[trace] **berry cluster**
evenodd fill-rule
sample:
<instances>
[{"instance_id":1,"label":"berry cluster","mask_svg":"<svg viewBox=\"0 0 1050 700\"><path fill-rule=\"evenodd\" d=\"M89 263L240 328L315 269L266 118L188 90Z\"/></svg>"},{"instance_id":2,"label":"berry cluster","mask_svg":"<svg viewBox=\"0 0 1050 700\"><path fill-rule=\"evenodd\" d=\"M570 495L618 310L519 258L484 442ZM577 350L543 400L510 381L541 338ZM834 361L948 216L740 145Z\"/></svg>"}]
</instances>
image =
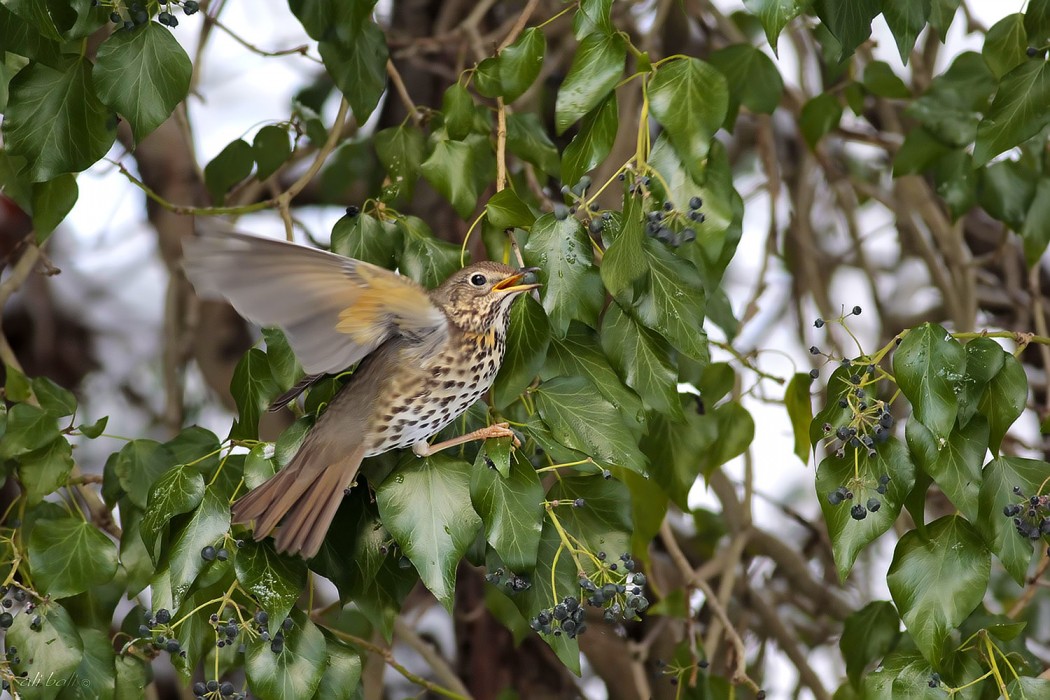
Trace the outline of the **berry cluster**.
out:
<instances>
[{"instance_id":1,"label":"berry cluster","mask_svg":"<svg viewBox=\"0 0 1050 700\"><path fill-rule=\"evenodd\" d=\"M291 618L285 618L282 622L281 628L271 638L267 629L268 615L265 611L260 611L255 614L254 620L258 626L256 630L263 641L270 641L270 648L272 653L279 654L284 650L285 637L284 633L291 630L295 624Z\"/></svg>"},{"instance_id":2,"label":"berry cluster","mask_svg":"<svg viewBox=\"0 0 1050 700\"><path fill-rule=\"evenodd\" d=\"M234 685L230 681L220 683L218 680L213 679L202 682L197 682L191 687L196 700L217 700L220 698L229 698L233 700L241 699L247 697L243 694L237 693Z\"/></svg>"},{"instance_id":3,"label":"berry cluster","mask_svg":"<svg viewBox=\"0 0 1050 700\"><path fill-rule=\"evenodd\" d=\"M543 634L558 636L565 635L572 640L586 630L587 626L584 620L585 612L578 599L574 596L568 596L550 609L540 611L537 616L529 622L532 629Z\"/></svg>"},{"instance_id":4,"label":"berry cluster","mask_svg":"<svg viewBox=\"0 0 1050 700\"><path fill-rule=\"evenodd\" d=\"M19 613L18 607L24 614L34 614L35 606L32 602L28 602L29 596L26 590L13 585L0 587L0 610L0 630L4 630L12 626L15 615ZM43 622L41 616L37 614L31 618L30 629L34 631L41 631Z\"/></svg>"},{"instance_id":5,"label":"berry cluster","mask_svg":"<svg viewBox=\"0 0 1050 700\"><path fill-rule=\"evenodd\" d=\"M691 242L696 239L696 232L692 225L705 222L705 216L700 210L703 203L700 196L692 196L689 201L689 208L687 212L683 212L676 210L671 202L664 202L660 208L649 212L646 216L646 234L672 247L677 247L685 243Z\"/></svg>"},{"instance_id":6,"label":"berry cluster","mask_svg":"<svg viewBox=\"0 0 1050 700\"><path fill-rule=\"evenodd\" d=\"M508 575L503 568L497 568L496 570L486 575L486 581L493 585L503 588L506 593L513 594L522 592L531 588L531 583L526 579L517 575L512 572Z\"/></svg>"},{"instance_id":7,"label":"berry cluster","mask_svg":"<svg viewBox=\"0 0 1050 700\"><path fill-rule=\"evenodd\" d=\"M865 519L868 512L876 513L881 507L881 501L875 496L868 498L865 504L855 503L849 511L852 518L859 521ZM826 497L829 503L834 506L853 499L855 493L847 486L841 486L828 493ZM889 475L884 474L879 477L875 490L878 494L885 494L890 480ZM862 481L859 486L864 487L865 485Z\"/></svg>"},{"instance_id":8,"label":"berry cluster","mask_svg":"<svg viewBox=\"0 0 1050 700\"><path fill-rule=\"evenodd\" d=\"M216 643L218 648L222 648L226 646L232 646L239 635L240 629L236 620L230 617L227 621L220 620L218 614L212 614L210 617L210 622L215 629L216 634L218 638ZM244 651L244 645L240 645L239 651Z\"/></svg>"},{"instance_id":9,"label":"berry cluster","mask_svg":"<svg viewBox=\"0 0 1050 700\"><path fill-rule=\"evenodd\" d=\"M115 24L126 30L133 29L150 21L149 3L133 2L124 9L104 0L92 0L93 6L105 5L113 8L108 18ZM172 13L172 5L179 5L181 0L165 0L160 4L165 8L157 14L157 19L160 24L174 28L179 24L177 17ZM200 7L198 0L183 0L181 4L185 15L192 15L199 11Z\"/></svg>"},{"instance_id":10,"label":"berry cluster","mask_svg":"<svg viewBox=\"0 0 1050 700\"><path fill-rule=\"evenodd\" d=\"M649 601L644 595L645 575L634 571L637 565L629 553L621 554L617 562L609 562L605 552L598 552L596 557L599 567L590 577L580 576L579 585L587 605L604 609L603 618L608 622L637 619L649 606ZM545 634L557 636L564 634L570 638L574 638L585 631L584 610L577 596L566 596L561 602L548 609L542 611L530 621L532 629Z\"/></svg>"},{"instance_id":11,"label":"berry cluster","mask_svg":"<svg viewBox=\"0 0 1050 700\"><path fill-rule=\"evenodd\" d=\"M141 637L150 639L154 649L167 651L172 654L178 654L185 657L187 652L181 648L181 644L174 634L174 630L169 624L172 618L171 611L162 608L154 615L147 610L144 615L144 624L139 626L138 631Z\"/></svg>"},{"instance_id":12,"label":"berry cluster","mask_svg":"<svg viewBox=\"0 0 1050 700\"><path fill-rule=\"evenodd\" d=\"M1024 500L1020 503L1007 504L1002 511L1005 517L1012 518L1016 530L1021 536L1031 540L1036 540L1045 535L1050 535L1050 495L1045 494L1025 497L1020 486L1014 486L1013 493Z\"/></svg>"},{"instance_id":13,"label":"berry cluster","mask_svg":"<svg viewBox=\"0 0 1050 700\"><path fill-rule=\"evenodd\" d=\"M217 549L213 546L208 545L201 549L201 556L204 561L209 562L217 559L219 561L227 561L229 554L225 548L221 548Z\"/></svg>"}]
</instances>

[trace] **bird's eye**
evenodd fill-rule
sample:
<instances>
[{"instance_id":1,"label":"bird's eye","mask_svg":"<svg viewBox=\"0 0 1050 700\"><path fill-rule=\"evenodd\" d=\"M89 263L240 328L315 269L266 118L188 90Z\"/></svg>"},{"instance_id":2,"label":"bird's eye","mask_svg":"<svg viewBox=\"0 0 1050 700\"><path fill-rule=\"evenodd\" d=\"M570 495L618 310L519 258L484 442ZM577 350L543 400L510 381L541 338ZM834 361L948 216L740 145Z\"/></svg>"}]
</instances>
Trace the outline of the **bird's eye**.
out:
<instances>
[{"instance_id":1,"label":"bird's eye","mask_svg":"<svg viewBox=\"0 0 1050 700\"><path fill-rule=\"evenodd\" d=\"M471 284L478 287L484 286L486 282L486 277L481 274L474 274L470 279Z\"/></svg>"}]
</instances>

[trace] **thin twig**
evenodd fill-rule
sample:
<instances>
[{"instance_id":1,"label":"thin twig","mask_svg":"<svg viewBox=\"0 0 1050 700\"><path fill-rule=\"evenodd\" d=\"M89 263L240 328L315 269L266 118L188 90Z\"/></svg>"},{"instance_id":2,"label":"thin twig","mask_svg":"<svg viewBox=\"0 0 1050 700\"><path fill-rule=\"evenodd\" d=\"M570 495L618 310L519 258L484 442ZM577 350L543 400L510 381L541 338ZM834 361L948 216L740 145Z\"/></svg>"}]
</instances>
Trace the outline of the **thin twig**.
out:
<instances>
[{"instance_id":1,"label":"thin twig","mask_svg":"<svg viewBox=\"0 0 1050 700\"><path fill-rule=\"evenodd\" d=\"M389 78L403 104L408 112L409 116L417 126L421 125L422 119L418 107L413 101L401 76L392 59L388 59L386 66L386 71Z\"/></svg>"},{"instance_id":2,"label":"thin twig","mask_svg":"<svg viewBox=\"0 0 1050 700\"><path fill-rule=\"evenodd\" d=\"M798 671L800 680L803 684L810 688L817 700L830 700L831 697L823 685L819 677L807 661L807 653L800 648L800 641L797 634L788 628L771 604L756 591L752 590L748 599L752 607L762 618L768 629L786 655L790 658Z\"/></svg>"},{"instance_id":3,"label":"thin twig","mask_svg":"<svg viewBox=\"0 0 1050 700\"><path fill-rule=\"evenodd\" d=\"M427 663L438 678L453 691L465 697L470 697L469 691L444 658L429 644L418 635L402 618L398 616L394 623L394 634L420 655Z\"/></svg>"},{"instance_id":4,"label":"thin twig","mask_svg":"<svg viewBox=\"0 0 1050 700\"><path fill-rule=\"evenodd\" d=\"M660 528L660 537L672 559L685 579L705 595L707 605L724 626L726 635L734 650L734 667L730 681L735 684L744 683L756 691L761 688L746 673L746 649L742 639L733 626L725 609L714 592L705 580L694 575L693 568L679 546L668 521L665 519Z\"/></svg>"},{"instance_id":5,"label":"thin twig","mask_svg":"<svg viewBox=\"0 0 1050 700\"><path fill-rule=\"evenodd\" d=\"M515 41L519 35L524 29L533 12L539 4L539 0L529 0L519 16L515 21L510 30L498 47L498 51L502 51Z\"/></svg>"}]
</instances>

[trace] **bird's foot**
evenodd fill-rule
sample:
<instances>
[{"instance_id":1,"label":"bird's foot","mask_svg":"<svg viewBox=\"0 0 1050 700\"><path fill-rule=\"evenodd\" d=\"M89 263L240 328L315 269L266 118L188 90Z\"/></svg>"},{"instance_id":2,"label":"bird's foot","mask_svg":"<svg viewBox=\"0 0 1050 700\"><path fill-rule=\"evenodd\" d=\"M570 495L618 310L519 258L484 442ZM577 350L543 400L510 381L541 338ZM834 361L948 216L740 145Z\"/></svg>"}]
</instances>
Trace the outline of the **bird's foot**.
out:
<instances>
[{"instance_id":1,"label":"bird's foot","mask_svg":"<svg viewBox=\"0 0 1050 700\"><path fill-rule=\"evenodd\" d=\"M497 423L461 436L432 445L422 441L415 443L412 448L417 457L425 457L445 449L472 441L508 437L512 438L515 448L521 448L521 442L510 428L508 423Z\"/></svg>"}]
</instances>

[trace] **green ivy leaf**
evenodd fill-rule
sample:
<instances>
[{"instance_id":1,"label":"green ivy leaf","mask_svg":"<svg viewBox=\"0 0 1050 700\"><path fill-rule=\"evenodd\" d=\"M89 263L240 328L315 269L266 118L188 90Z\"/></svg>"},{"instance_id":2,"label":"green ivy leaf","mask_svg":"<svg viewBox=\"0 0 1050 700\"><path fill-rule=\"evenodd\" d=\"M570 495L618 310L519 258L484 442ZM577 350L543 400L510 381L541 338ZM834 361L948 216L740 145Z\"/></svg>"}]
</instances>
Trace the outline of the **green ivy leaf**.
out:
<instances>
[{"instance_id":1,"label":"green ivy leaf","mask_svg":"<svg viewBox=\"0 0 1050 700\"><path fill-rule=\"evenodd\" d=\"M986 164L997 155L1020 144L1043 130L1050 122L1050 111L1044 108L1050 101L1050 64L1041 60L1028 60L1001 77L995 97L979 125L973 155L975 163L979 166Z\"/></svg>"},{"instance_id":2,"label":"green ivy leaf","mask_svg":"<svg viewBox=\"0 0 1050 700\"><path fill-rule=\"evenodd\" d=\"M976 409L988 418L990 429L988 448L993 455L998 455L1002 440L1011 425L1024 411L1028 394L1028 384L1025 372L1019 361L1012 355L1003 351L1003 365L1001 370L989 381Z\"/></svg>"},{"instance_id":3,"label":"green ivy leaf","mask_svg":"<svg viewBox=\"0 0 1050 700\"><path fill-rule=\"evenodd\" d=\"M58 6L50 6L38 0L10 0L5 3L4 11L16 18L19 23L24 24L29 30L33 30L41 36L56 42L63 38L55 24L55 19L51 13L52 9L57 10L63 9Z\"/></svg>"},{"instance_id":4,"label":"green ivy leaf","mask_svg":"<svg viewBox=\"0 0 1050 700\"><path fill-rule=\"evenodd\" d=\"M120 511L122 527L119 550L120 563L126 574L126 594L134 597L148 586L156 570L156 565L151 559L141 536L141 524L143 513L128 502L124 502Z\"/></svg>"},{"instance_id":5,"label":"green ivy leaf","mask_svg":"<svg viewBox=\"0 0 1050 700\"><path fill-rule=\"evenodd\" d=\"M150 489L160 476L177 464L177 460L169 448L153 440L139 439L127 443L117 455L114 468L120 484L134 505L144 509L147 507Z\"/></svg>"},{"instance_id":6,"label":"green ivy leaf","mask_svg":"<svg viewBox=\"0 0 1050 700\"><path fill-rule=\"evenodd\" d=\"M0 444L0 456L7 458L19 456L47 445L56 439L61 439L54 415L30 404L20 403L11 407L7 414L6 431Z\"/></svg>"},{"instance_id":7,"label":"green ivy leaf","mask_svg":"<svg viewBox=\"0 0 1050 700\"><path fill-rule=\"evenodd\" d=\"M841 49L837 60L843 61L851 55L857 47L870 36L872 21L881 10L879 0L853 0L849 2L838 2L834 0L817 0L815 4L817 15L838 41Z\"/></svg>"},{"instance_id":8,"label":"green ivy leaf","mask_svg":"<svg viewBox=\"0 0 1050 700\"><path fill-rule=\"evenodd\" d=\"M491 144L487 138L479 134L471 134L463 140L452 140L438 136L431 139L433 148L431 155L421 164L421 171L425 179L444 197L450 202L460 217L466 218L475 210L482 187L490 180L489 175L494 162Z\"/></svg>"},{"instance_id":9,"label":"green ivy leaf","mask_svg":"<svg viewBox=\"0 0 1050 700\"><path fill-rule=\"evenodd\" d=\"M1027 60L1026 50L1029 44L1024 25L1024 16L1020 13L1014 13L1004 17L993 25L987 32L982 50L982 55L989 68L996 79L1000 79L1006 74L1019 65Z\"/></svg>"},{"instance_id":10,"label":"green ivy leaf","mask_svg":"<svg viewBox=\"0 0 1050 700\"><path fill-rule=\"evenodd\" d=\"M706 362L708 358L707 336L702 326L706 308L706 300L701 278L693 265L672 253L662 244L648 238L642 243L646 262L649 267L649 285L644 294L634 299L630 311L641 323L665 337L679 351L698 361Z\"/></svg>"},{"instance_id":11,"label":"green ivy leaf","mask_svg":"<svg viewBox=\"0 0 1050 700\"><path fill-rule=\"evenodd\" d=\"M66 173L43 183L34 183L32 190L32 218L37 244L42 244L65 218L69 213L77 201L79 192L75 176Z\"/></svg>"},{"instance_id":12,"label":"green ivy leaf","mask_svg":"<svg viewBox=\"0 0 1050 700\"><path fill-rule=\"evenodd\" d=\"M221 564L218 562L205 562L200 554L204 546L220 544L230 527L230 509L228 500L212 488L206 490L201 502L185 524L177 533L173 533L173 540L168 552L168 577L170 581L172 609L180 607L187 597L194 582L205 566Z\"/></svg>"},{"instance_id":13,"label":"green ivy leaf","mask_svg":"<svg viewBox=\"0 0 1050 700\"><path fill-rule=\"evenodd\" d=\"M684 419L678 394L678 372L671 359L671 348L663 338L640 325L620 308L619 304L612 304L606 311L602 324L601 337L603 349L627 385L636 391L647 406L677 421Z\"/></svg>"},{"instance_id":14,"label":"green ivy leaf","mask_svg":"<svg viewBox=\"0 0 1050 700\"><path fill-rule=\"evenodd\" d=\"M539 75L546 47L546 41L542 30L536 27L528 27L512 44L501 51L498 56L485 59L478 66L475 76L475 84L480 94L492 98L502 96L507 103L511 103L523 94Z\"/></svg>"},{"instance_id":15,"label":"green ivy leaf","mask_svg":"<svg viewBox=\"0 0 1050 700\"><path fill-rule=\"evenodd\" d=\"M859 456L860 482L856 482L854 456L849 449L844 457L827 456L819 465L816 474L816 492L828 529L837 571L841 580L845 581L860 551L892 527L900 513L904 500L915 482L915 469L903 444L893 437L878 447L876 457ZM858 521L851 516L850 509L856 505L865 506L871 497L880 501L878 512L866 512L865 518ZM832 506L827 495L844 485L854 494L852 499ZM878 478L884 474L890 477L885 495L877 493Z\"/></svg>"},{"instance_id":16,"label":"green ivy leaf","mask_svg":"<svg viewBox=\"0 0 1050 700\"><path fill-rule=\"evenodd\" d=\"M552 338L540 376L545 381L558 376L581 376L593 383L603 397L618 409L625 424L632 430L645 424L645 415L640 398L623 384L600 347L597 334L587 326L575 321L570 323L565 338Z\"/></svg>"},{"instance_id":17,"label":"green ivy leaf","mask_svg":"<svg viewBox=\"0 0 1050 700\"><path fill-rule=\"evenodd\" d=\"M552 212L537 218L523 249L526 264L541 268L537 275L542 285L542 302L555 336L563 337L571 320L578 320L593 327L597 325L598 317L604 300L599 269L594 265L591 241L579 221L573 217L559 219Z\"/></svg>"},{"instance_id":18,"label":"green ivy leaf","mask_svg":"<svg viewBox=\"0 0 1050 700\"><path fill-rule=\"evenodd\" d=\"M511 403L530 385L544 363L551 337L550 326L543 308L528 294L512 305L508 328L505 355L492 389L492 403L497 408L504 409Z\"/></svg>"},{"instance_id":19,"label":"green ivy leaf","mask_svg":"<svg viewBox=\"0 0 1050 700\"><path fill-rule=\"evenodd\" d=\"M809 431L813 418L811 387L813 381L808 373L796 373L789 382L784 395L785 406L794 431L794 452L803 463L808 463L810 454Z\"/></svg>"},{"instance_id":20,"label":"green ivy leaf","mask_svg":"<svg viewBox=\"0 0 1050 700\"><path fill-rule=\"evenodd\" d=\"M71 415L76 411L77 403L75 395L68 390L60 386L48 377L37 377L31 380L32 391L42 409L57 418Z\"/></svg>"},{"instance_id":21,"label":"green ivy leaf","mask_svg":"<svg viewBox=\"0 0 1050 700\"><path fill-rule=\"evenodd\" d=\"M607 466L621 466L645 474L646 459L625 427L616 408L604 398L593 384L582 377L557 377L543 383L534 393L538 412L556 440L565 446L591 456Z\"/></svg>"},{"instance_id":22,"label":"green ivy leaf","mask_svg":"<svg viewBox=\"0 0 1050 700\"><path fill-rule=\"evenodd\" d=\"M385 129L374 134L373 141L379 161L387 171L391 181L406 198L411 197L415 184L419 177L421 167L425 154L425 140L422 131L411 123L406 123L399 126Z\"/></svg>"},{"instance_id":23,"label":"green ivy leaf","mask_svg":"<svg viewBox=\"0 0 1050 700\"><path fill-rule=\"evenodd\" d=\"M977 522L986 545L1002 563L1007 572L1019 585L1023 584L1032 555L1033 547L1031 540L1018 532L1012 520L1004 516L1004 507L1013 504L1024 504L1024 498L1014 493L1013 488L1018 487L1025 496L1039 493L1050 470L1050 465L1043 461L1001 456L989 462L984 468L979 496L979 514Z\"/></svg>"},{"instance_id":24,"label":"green ivy leaf","mask_svg":"<svg viewBox=\"0 0 1050 700\"><path fill-rule=\"evenodd\" d=\"M940 326L936 324L926 323L909 331L894 354L893 361L894 374L901 390L912 406L915 417L927 427L938 441L946 439L956 421L958 406L956 391L962 381L966 358L963 347Z\"/></svg>"},{"instance_id":25,"label":"green ivy leaf","mask_svg":"<svg viewBox=\"0 0 1050 700\"><path fill-rule=\"evenodd\" d=\"M897 544L887 577L887 584L909 634L921 652L934 666L938 666L942 657L942 646L949 633L962 622L980 603L986 591L990 574L990 556L978 533L966 519L960 516L945 516L928 525L925 537L915 529L903 535Z\"/></svg>"},{"instance_id":26,"label":"green ivy leaf","mask_svg":"<svg viewBox=\"0 0 1050 700\"><path fill-rule=\"evenodd\" d=\"M486 215L490 223L494 226L501 229L518 228L530 228L536 219L535 215L514 191L510 189L505 189L494 194L488 201L486 205Z\"/></svg>"},{"instance_id":27,"label":"green ivy leaf","mask_svg":"<svg viewBox=\"0 0 1050 700\"><path fill-rule=\"evenodd\" d=\"M284 333L276 328L263 328L262 333L266 346L265 350L271 373L278 387L283 390L288 390L298 382L303 376L304 372L295 355Z\"/></svg>"},{"instance_id":28,"label":"green ivy leaf","mask_svg":"<svg viewBox=\"0 0 1050 700\"><path fill-rule=\"evenodd\" d=\"M557 176L560 170L560 158L558 150L548 135L538 115L531 113L515 113L507 115L507 149L517 157L534 165L548 175Z\"/></svg>"},{"instance_id":29,"label":"green ivy leaf","mask_svg":"<svg viewBox=\"0 0 1050 700\"><path fill-rule=\"evenodd\" d=\"M408 216L397 221L397 226L403 235L403 248L399 262L400 271L429 289L436 287L460 267L460 251L459 246L437 239L427 224L417 217Z\"/></svg>"},{"instance_id":30,"label":"green ivy leaf","mask_svg":"<svg viewBox=\"0 0 1050 700\"><path fill-rule=\"evenodd\" d=\"M809 0L744 0L744 5L749 12L757 17L764 28L768 42L775 55L777 55L778 39L783 29L789 21L798 16L809 3Z\"/></svg>"},{"instance_id":31,"label":"green ivy leaf","mask_svg":"<svg viewBox=\"0 0 1050 700\"><path fill-rule=\"evenodd\" d=\"M622 77L626 56L626 48L623 38L617 33L596 32L587 35L581 41L565 79L558 91L555 110L555 128L558 135L562 134L574 123L605 100Z\"/></svg>"},{"instance_id":32,"label":"green ivy leaf","mask_svg":"<svg viewBox=\"0 0 1050 700\"><path fill-rule=\"evenodd\" d=\"M910 452L917 466L931 477L959 510L968 518L976 520L978 512L978 497L981 481L981 471L988 444L988 421L979 418L968 422L965 428L954 428L943 444L939 444L929 429L917 420L909 420L906 429L906 437Z\"/></svg>"},{"instance_id":33,"label":"green ivy leaf","mask_svg":"<svg viewBox=\"0 0 1050 700\"><path fill-rule=\"evenodd\" d=\"M358 653L348 646L326 634L325 668L314 699L319 700L344 700L357 690L360 683L362 671L362 660Z\"/></svg>"},{"instance_id":34,"label":"green ivy leaf","mask_svg":"<svg viewBox=\"0 0 1050 700\"><path fill-rule=\"evenodd\" d=\"M605 100L585 115L578 131L566 148L561 162L561 178L564 183L576 184L583 175L593 169L608 156L614 143L619 123L616 96L613 91Z\"/></svg>"},{"instance_id":35,"label":"green ivy leaf","mask_svg":"<svg viewBox=\"0 0 1050 700\"><path fill-rule=\"evenodd\" d=\"M958 424L964 427L976 413L979 400L983 395L988 382L999 373L1005 362L1005 356L1008 355L996 341L990 338L977 338L970 341L965 345L966 357L966 369L958 396L959 407Z\"/></svg>"},{"instance_id":36,"label":"green ivy leaf","mask_svg":"<svg viewBox=\"0 0 1050 700\"><path fill-rule=\"evenodd\" d=\"M135 141L139 142L168 119L176 107L188 94L192 72L192 64L185 51L169 30L157 23L151 21L129 30L113 32L98 48L97 58L92 74L99 97L104 104L125 117L131 126Z\"/></svg>"},{"instance_id":37,"label":"green ivy leaf","mask_svg":"<svg viewBox=\"0 0 1050 700\"><path fill-rule=\"evenodd\" d=\"M9 101L2 125L5 148L13 155L21 155L27 159L29 179L34 182L49 181L62 174L84 170L104 156L115 138L115 123L110 112L96 95L91 75L91 63L84 58L63 64L59 69L34 62L22 70L11 80Z\"/></svg>"},{"instance_id":38,"label":"green ivy leaf","mask_svg":"<svg viewBox=\"0 0 1050 700\"><path fill-rule=\"evenodd\" d=\"M454 141L461 141L471 132L474 121L475 107L473 99L465 87L457 81L447 88L442 99L442 108L443 124L449 138Z\"/></svg>"},{"instance_id":39,"label":"green ivy leaf","mask_svg":"<svg viewBox=\"0 0 1050 700\"><path fill-rule=\"evenodd\" d=\"M256 177L261 181L270 177L287 161L292 151L289 135L285 128L273 125L269 125L261 128L256 134L253 140L252 147L256 164Z\"/></svg>"},{"instance_id":40,"label":"green ivy leaf","mask_svg":"<svg viewBox=\"0 0 1050 700\"><path fill-rule=\"evenodd\" d=\"M679 398L681 411L685 420L681 423L674 422L659 414L652 417L647 435L642 439L641 446L644 453L650 457L650 470L652 478L660 485L665 493L683 510L688 510L687 496L701 469L701 456L711 448L718 436L718 420L697 413L695 399L682 394Z\"/></svg>"},{"instance_id":41,"label":"green ivy leaf","mask_svg":"<svg viewBox=\"0 0 1050 700\"><path fill-rule=\"evenodd\" d=\"M251 694L263 700L282 700L286 698L311 698L318 689L325 671L327 646L324 634L296 608L291 615L295 623L292 629L286 632L283 648L278 654L271 651L271 643L263 640L256 641L248 646L245 657L245 669Z\"/></svg>"},{"instance_id":42,"label":"green ivy leaf","mask_svg":"<svg viewBox=\"0 0 1050 700\"><path fill-rule=\"evenodd\" d=\"M882 61L873 61L866 66L862 81L865 89L873 95L891 99L907 99L912 97L912 91L887 63Z\"/></svg>"},{"instance_id":43,"label":"green ivy leaf","mask_svg":"<svg viewBox=\"0 0 1050 700\"><path fill-rule=\"evenodd\" d=\"M909 130L895 156L893 163L893 176L897 178L903 175L922 173L934 162L951 151L950 147L936 137L923 126L918 126Z\"/></svg>"},{"instance_id":44,"label":"green ivy leaf","mask_svg":"<svg viewBox=\"0 0 1050 700\"><path fill-rule=\"evenodd\" d=\"M842 117L843 109L839 100L833 93L822 93L809 100L803 106L800 114L799 125L802 134L810 148L815 150L817 144L821 138L838 125Z\"/></svg>"},{"instance_id":45,"label":"green ivy leaf","mask_svg":"<svg viewBox=\"0 0 1050 700\"><path fill-rule=\"evenodd\" d=\"M232 187L248 177L251 173L255 161L252 146L242 139L236 139L228 144L220 153L205 166L204 173L206 187L213 202L220 206L224 203L226 194Z\"/></svg>"},{"instance_id":46,"label":"green ivy leaf","mask_svg":"<svg viewBox=\"0 0 1050 700\"><path fill-rule=\"evenodd\" d=\"M116 571L118 559L116 546L100 531L93 525L80 518L42 519L34 525L29 538L28 554L34 581L41 591L53 599L60 599L81 593L101 584L111 581Z\"/></svg>"},{"instance_id":47,"label":"green ivy leaf","mask_svg":"<svg viewBox=\"0 0 1050 700\"><path fill-rule=\"evenodd\" d=\"M42 678L35 676L39 670L45 670L54 678L67 678L79 666L84 654L84 643L69 613L60 605L52 600L38 605L33 615L21 614L15 616L14 622L7 632L5 642L8 648L15 646L18 650L19 663L12 663L10 668L15 677L11 688L26 700L54 699L64 689L60 686L41 683ZM30 627L31 621L37 615L42 620L39 629L35 630ZM19 677L24 672L26 677Z\"/></svg>"},{"instance_id":48,"label":"green ivy leaf","mask_svg":"<svg viewBox=\"0 0 1050 700\"><path fill-rule=\"evenodd\" d=\"M359 124L364 124L375 109L386 87L386 66L389 56L389 52L383 31L372 21L364 21L347 30L351 35L333 40L321 40L317 46L327 71L346 98ZM369 3L351 3L356 6Z\"/></svg>"},{"instance_id":49,"label":"green ivy leaf","mask_svg":"<svg viewBox=\"0 0 1050 700\"><path fill-rule=\"evenodd\" d=\"M581 0L578 9L573 18L573 33L577 40L581 40L590 34L596 32L608 34L615 31L611 19L611 10L612 0Z\"/></svg>"},{"instance_id":50,"label":"green ivy leaf","mask_svg":"<svg viewBox=\"0 0 1050 700\"><path fill-rule=\"evenodd\" d=\"M235 367L230 388L238 410L238 418L231 429L230 437L234 439L258 439L258 419L266 409L270 400L280 391L275 381L266 354L260 348L251 348L241 359Z\"/></svg>"},{"instance_id":51,"label":"green ivy leaf","mask_svg":"<svg viewBox=\"0 0 1050 700\"><path fill-rule=\"evenodd\" d=\"M335 253L374 264L389 269L396 268L400 252L404 244L402 233L399 227L382 222L368 214L361 213L341 217L335 224L332 231L331 248Z\"/></svg>"},{"instance_id":52,"label":"green ivy leaf","mask_svg":"<svg viewBox=\"0 0 1050 700\"><path fill-rule=\"evenodd\" d=\"M530 572L535 568L544 515L544 490L536 472L529 462L515 455L510 461L508 475L503 477L496 468L487 466L484 452L480 452L471 471L470 496L474 509L481 517L486 539L509 570L518 573Z\"/></svg>"},{"instance_id":53,"label":"green ivy leaf","mask_svg":"<svg viewBox=\"0 0 1050 700\"><path fill-rule=\"evenodd\" d=\"M726 122L727 128L732 130L741 103L753 112L771 114L779 104L784 88L783 81L775 64L765 53L750 44L734 44L714 52L708 57L708 61L725 76L729 92Z\"/></svg>"},{"instance_id":54,"label":"green ivy leaf","mask_svg":"<svg viewBox=\"0 0 1050 700\"><path fill-rule=\"evenodd\" d=\"M192 511L200 504L204 496L205 486L203 476L193 467L179 466L162 474L150 488L147 506L142 520L140 533L142 541L151 559L155 565L159 564L160 554L157 550L157 545L163 533L167 531L169 523L174 516Z\"/></svg>"},{"instance_id":55,"label":"green ivy leaf","mask_svg":"<svg viewBox=\"0 0 1050 700\"><path fill-rule=\"evenodd\" d=\"M1024 248L1026 261L1030 268L1035 266L1040 260L1050 244L1050 178L1042 177L1036 185L1036 191L1020 231Z\"/></svg>"},{"instance_id":56,"label":"green ivy leaf","mask_svg":"<svg viewBox=\"0 0 1050 700\"><path fill-rule=\"evenodd\" d=\"M288 556L277 553L268 539L261 542L246 542L243 547L237 548L234 564L237 580L269 616L269 630L271 635L276 633L306 586L307 578L306 564L301 558Z\"/></svg>"},{"instance_id":57,"label":"green ivy leaf","mask_svg":"<svg viewBox=\"0 0 1050 700\"><path fill-rule=\"evenodd\" d=\"M398 615L402 601L420 580L412 566L402 567L397 549L390 546L392 538L379 514L377 506L367 489L354 488L339 509L318 555L310 561L310 568L333 581L339 591L341 601L352 601L387 641L391 639L394 622Z\"/></svg>"},{"instance_id":58,"label":"green ivy leaf","mask_svg":"<svg viewBox=\"0 0 1050 700\"><path fill-rule=\"evenodd\" d=\"M900 620L892 603L885 601L873 601L850 615L845 621L839 644L840 649L846 662L847 675L854 687L859 687L862 674L867 667L874 662L880 660L895 647L901 635L899 630Z\"/></svg>"},{"instance_id":59,"label":"green ivy leaf","mask_svg":"<svg viewBox=\"0 0 1050 700\"><path fill-rule=\"evenodd\" d=\"M729 89L724 75L711 65L694 58L684 58L669 62L661 66L649 83L648 90L651 113L665 129L673 146L690 174L699 181L703 181L703 166L707 158L713 136L725 121L729 104Z\"/></svg>"},{"instance_id":60,"label":"green ivy leaf","mask_svg":"<svg viewBox=\"0 0 1050 700\"><path fill-rule=\"evenodd\" d=\"M1045 0L1030 0L1024 16L1024 26L1028 39L1029 44L1035 46L1045 46L1050 40L1050 4Z\"/></svg>"},{"instance_id":61,"label":"green ivy leaf","mask_svg":"<svg viewBox=\"0 0 1050 700\"><path fill-rule=\"evenodd\" d=\"M919 34L925 26L931 9L930 0L882 0L882 13L894 37L902 63L907 65L912 50Z\"/></svg>"},{"instance_id":62,"label":"green ivy leaf","mask_svg":"<svg viewBox=\"0 0 1050 700\"><path fill-rule=\"evenodd\" d=\"M382 520L420 575L423 582L448 611L452 610L457 565L476 535L482 523L470 504L470 464L443 454L438 454L421 460L410 454L401 461L395 472L385 479L375 492Z\"/></svg>"},{"instance_id":63,"label":"green ivy leaf","mask_svg":"<svg viewBox=\"0 0 1050 700\"><path fill-rule=\"evenodd\" d=\"M59 436L43 447L18 457L18 477L28 505L34 505L41 502L44 498L65 484L74 465L71 446L64 437Z\"/></svg>"}]
</instances>

